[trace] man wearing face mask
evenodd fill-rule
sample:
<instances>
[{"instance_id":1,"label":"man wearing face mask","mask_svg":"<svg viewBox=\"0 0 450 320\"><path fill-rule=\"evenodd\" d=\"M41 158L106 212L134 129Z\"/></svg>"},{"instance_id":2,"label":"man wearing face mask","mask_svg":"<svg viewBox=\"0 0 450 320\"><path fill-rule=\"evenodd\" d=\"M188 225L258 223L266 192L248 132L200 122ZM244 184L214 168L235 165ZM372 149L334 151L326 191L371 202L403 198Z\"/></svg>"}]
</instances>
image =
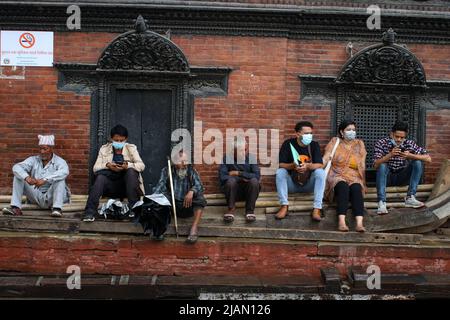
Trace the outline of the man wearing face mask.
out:
<instances>
[{"instance_id":1,"label":"man wearing face mask","mask_svg":"<svg viewBox=\"0 0 450 320\"><path fill-rule=\"evenodd\" d=\"M423 162L431 163L431 158L425 149L417 145L414 141L406 139L408 131L408 124L397 120L392 129L389 137L381 139L374 145L374 166L377 171L376 182L377 188L378 208L377 213L381 215L388 213L386 202L386 186L396 186L409 185L405 202L405 207L419 208L425 205L414 197L423 172Z\"/></svg>"},{"instance_id":2,"label":"man wearing face mask","mask_svg":"<svg viewBox=\"0 0 450 320\"><path fill-rule=\"evenodd\" d=\"M90 222L95 220L100 199L103 195L112 198L127 198L130 210L143 194L145 194L141 173L145 170L145 165L138 152L136 145L127 143L128 130L120 124L112 128L110 133L111 141L100 148L97 159L93 168L94 174L96 175L95 182L90 191L85 210L85 216L83 221Z\"/></svg>"},{"instance_id":3,"label":"man wearing face mask","mask_svg":"<svg viewBox=\"0 0 450 320\"><path fill-rule=\"evenodd\" d=\"M312 217L313 221L321 221L321 215L322 203L325 186L325 173L323 169L323 162L319 144L313 140L313 125L307 121L303 121L296 124L295 129L296 137L284 141L280 149L279 156L279 167L276 173L276 181L277 191L281 207L276 215L276 219L283 219L288 213L288 193L314 192L314 199ZM303 175L311 173L306 182L301 184L295 177L299 175ZM298 155L298 159L294 159L293 152Z\"/></svg>"},{"instance_id":4,"label":"man wearing face mask","mask_svg":"<svg viewBox=\"0 0 450 320\"><path fill-rule=\"evenodd\" d=\"M55 144L53 135L38 135L39 141L40 154L36 156L32 156L23 161L13 166L14 179L13 182L13 192L11 202L11 206L2 210L3 214L20 216L22 213L21 209L22 205L22 197L24 193L29 203L37 204L41 208L51 208L51 216L56 217L62 217L63 204L70 202L70 192L66 184L65 180L69 173L69 169L65 160L53 153L53 149Z\"/></svg>"}]
</instances>

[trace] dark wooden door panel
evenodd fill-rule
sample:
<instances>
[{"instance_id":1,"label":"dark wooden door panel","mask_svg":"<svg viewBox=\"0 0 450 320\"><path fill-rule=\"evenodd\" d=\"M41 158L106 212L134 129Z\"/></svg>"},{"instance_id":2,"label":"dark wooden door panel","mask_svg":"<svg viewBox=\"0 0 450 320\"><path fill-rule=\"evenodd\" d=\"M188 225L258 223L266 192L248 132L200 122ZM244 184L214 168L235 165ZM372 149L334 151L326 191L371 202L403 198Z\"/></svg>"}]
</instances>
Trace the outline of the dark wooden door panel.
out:
<instances>
[{"instance_id":1,"label":"dark wooden door panel","mask_svg":"<svg viewBox=\"0 0 450 320\"><path fill-rule=\"evenodd\" d=\"M141 90L116 90L116 102L113 108L111 118L111 127L112 127L119 123L123 125L128 129L129 135L128 141L133 144L137 145L139 152L142 148L142 130L141 123L142 107Z\"/></svg>"},{"instance_id":2,"label":"dark wooden door panel","mask_svg":"<svg viewBox=\"0 0 450 320\"><path fill-rule=\"evenodd\" d=\"M142 134L142 155L146 162L147 167L146 172L146 190L149 186L149 183L156 184L159 178L161 168L167 164L166 157L170 155L171 123L171 118L172 92L169 90L147 90L142 93L142 116L141 120Z\"/></svg>"},{"instance_id":3,"label":"dark wooden door panel","mask_svg":"<svg viewBox=\"0 0 450 320\"><path fill-rule=\"evenodd\" d=\"M152 192L152 188L157 182L161 169L166 163L166 158L170 153L172 91L170 90L116 90L115 98L116 97L111 116L111 127L118 123L127 127L129 134L128 141L137 145L140 154L146 166L143 176L147 195Z\"/></svg>"}]
</instances>

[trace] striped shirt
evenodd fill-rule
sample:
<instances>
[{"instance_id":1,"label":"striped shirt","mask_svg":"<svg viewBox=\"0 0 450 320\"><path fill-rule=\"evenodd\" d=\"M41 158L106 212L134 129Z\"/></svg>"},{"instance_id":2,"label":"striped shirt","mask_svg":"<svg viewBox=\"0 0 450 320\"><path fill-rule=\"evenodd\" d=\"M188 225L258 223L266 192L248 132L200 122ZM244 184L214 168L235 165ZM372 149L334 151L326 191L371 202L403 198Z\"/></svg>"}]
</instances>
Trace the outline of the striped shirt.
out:
<instances>
[{"instance_id":1,"label":"striped shirt","mask_svg":"<svg viewBox=\"0 0 450 320\"><path fill-rule=\"evenodd\" d=\"M374 147L374 162L377 160L382 158L388 154L394 147L394 143L390 137L384 138L377 141ZM419 146L412 140L404 140L399 147L404 151L408 151L413 154L420 155L427 154L427 150ZM389 169L394 172L404 168L408 165L407 159L401 158L403 157L392 157L387 163Z\"/></svg>"}]
</instances>

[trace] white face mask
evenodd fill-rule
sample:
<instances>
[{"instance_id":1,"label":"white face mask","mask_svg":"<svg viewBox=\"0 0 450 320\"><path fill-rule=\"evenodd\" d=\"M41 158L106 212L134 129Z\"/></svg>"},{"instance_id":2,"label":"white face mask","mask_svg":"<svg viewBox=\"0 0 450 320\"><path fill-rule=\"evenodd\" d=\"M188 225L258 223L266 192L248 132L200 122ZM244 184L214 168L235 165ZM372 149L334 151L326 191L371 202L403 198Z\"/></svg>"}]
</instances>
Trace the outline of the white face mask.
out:
<instances>
[{"instance_id":1,"label":"white face mask","mask_svg":"<svg viewBox=\"0 0 450 320\"><path fill-rule=\"evenodd\" d=\"M313 138L313 134L304 134L302 137L301 141L304 145L308 145L312 142Z\"/></svg>"},{"instance_id":2,"label":"white face mask","mask_svg":"<svg viewBox=\"0 0 450 320\"><path fill-rule=\"evenodd\" d=\"M348 131L344 131L344 138L348 140L354 140L356 137L356 131L354 130L350 130Z\"/></svg>"}]
</instances>

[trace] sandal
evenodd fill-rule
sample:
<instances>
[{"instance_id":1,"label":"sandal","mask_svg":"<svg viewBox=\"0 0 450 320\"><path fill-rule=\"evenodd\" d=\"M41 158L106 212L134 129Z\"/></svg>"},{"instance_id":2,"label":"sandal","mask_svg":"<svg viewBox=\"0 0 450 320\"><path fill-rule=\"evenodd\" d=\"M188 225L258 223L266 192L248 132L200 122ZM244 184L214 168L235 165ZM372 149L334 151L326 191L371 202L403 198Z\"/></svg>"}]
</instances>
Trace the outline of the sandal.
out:
<instances>
[{"instance_id":1,"label":"sandal","mask_svg":"<svg viewBox=\"0 0 450 320\"><path fill-rule=\"evenodd\" d=\"M186 242L186 243L193 244L197 242L198 238L198 234L191 234L187 237Z\"/></svg>"},{"instance_id":2,"label":"sandal","mask_svg":"<svg viewBox=\"0 0 450 320\"><path fill-rule=\"evenodd\" d=\"M349 230L348 226L339 226L338 229L339 231L344 232L348 232Z\"/></svg>"},{"instance_id":3,"label":"sandal","mask_svg":"<svg viewBox=\"0 0 450 320\"><path fill-rule=\"evenodd\" d=\"M230 223L234 221L234 214L230 213L226 213L223 218L224 222Z\"/></svg>"},{"instance_id":4,"label":"sandal","mask_svg":"<svg viewBox=\"0 0 450 320\"><path fill-rule=\"evenodd\" d=\"M253 213L250 213L246 214L246 221L248 222L252 222L256 220L256 215Z\"/></svg>"}]
</instances>

